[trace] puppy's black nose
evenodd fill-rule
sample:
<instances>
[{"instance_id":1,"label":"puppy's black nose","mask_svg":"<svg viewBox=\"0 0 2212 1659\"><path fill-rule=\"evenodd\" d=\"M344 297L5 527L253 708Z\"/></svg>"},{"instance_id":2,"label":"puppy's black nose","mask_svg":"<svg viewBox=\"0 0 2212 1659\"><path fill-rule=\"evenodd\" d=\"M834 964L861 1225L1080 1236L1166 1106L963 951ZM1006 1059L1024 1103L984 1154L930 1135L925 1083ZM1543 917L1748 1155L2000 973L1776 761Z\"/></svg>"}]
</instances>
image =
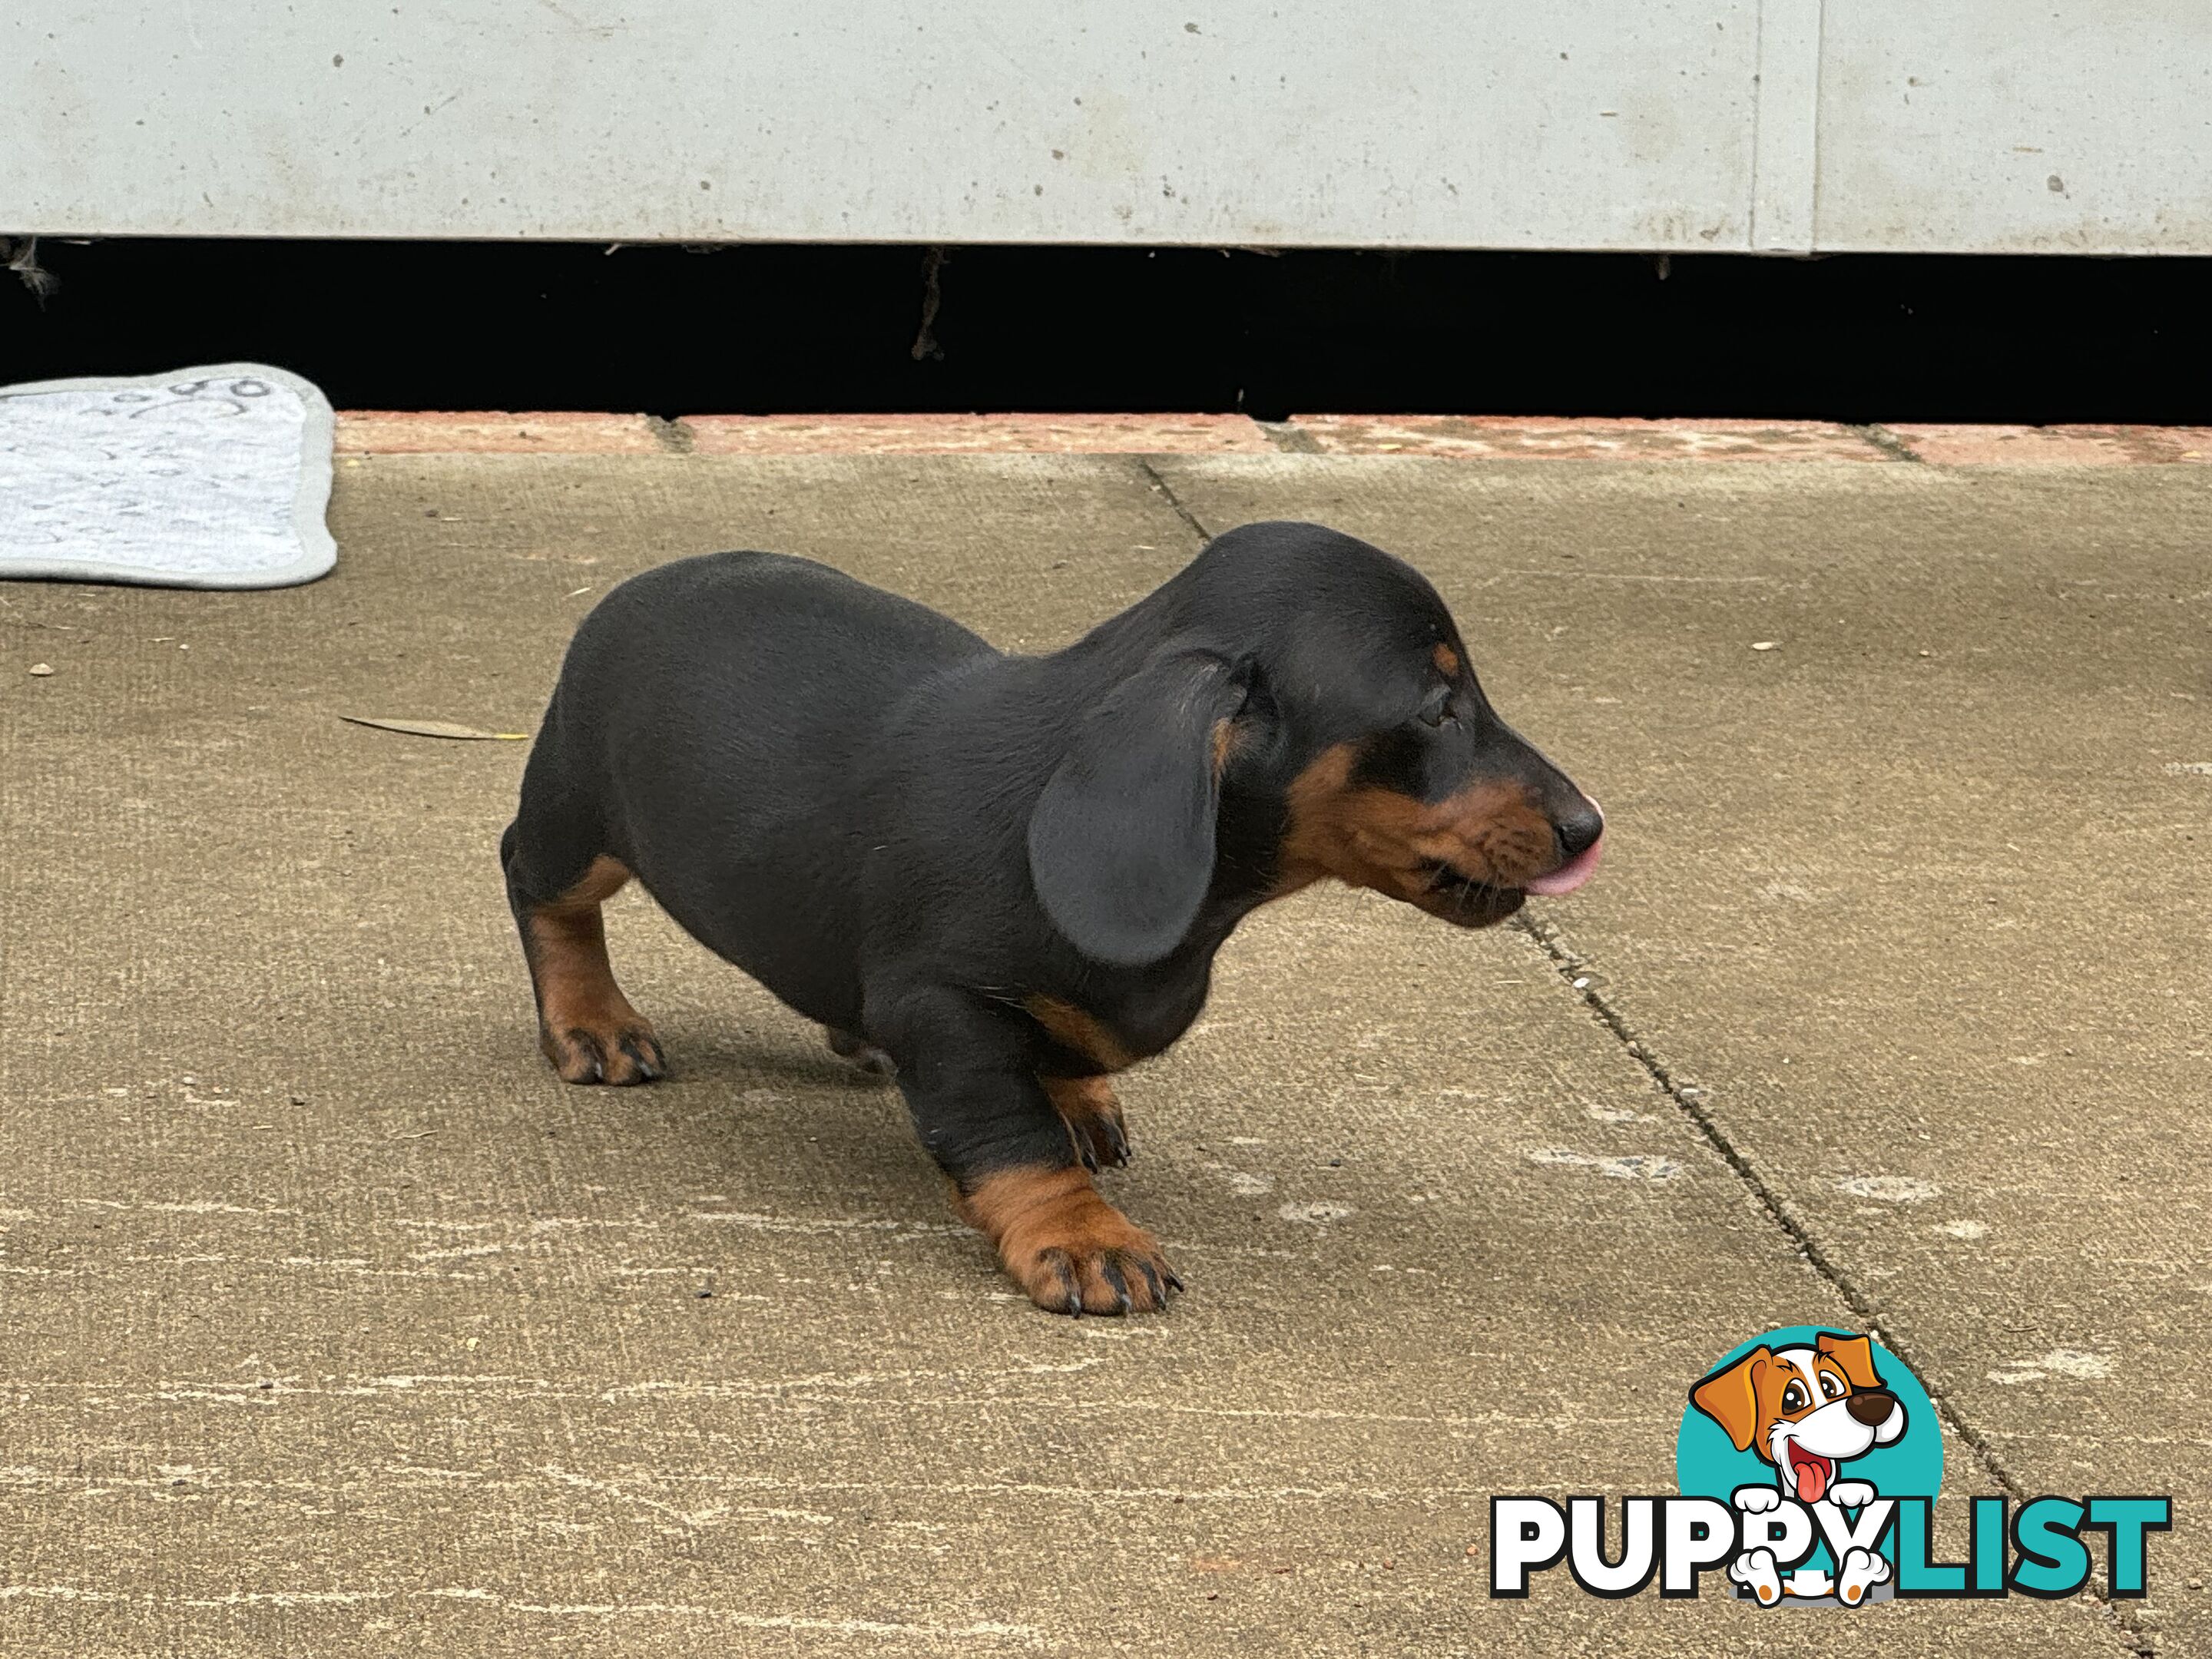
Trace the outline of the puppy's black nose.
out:
<instances>
[{"instance_id":1,"label":"puppy's black nose","mask_svg":"<svg viewBox=\"0 0 2212 1659\"><path fill-rule=\"evenodd\" d=\"M1560 848L1562 862L1571 860L1585 852L1600 839L1605 826L1605 817L1594 804L1585 801L1580 807L1563 816L1555 822L1555 836Z\"/></svg>"},{"instance_id":2,"label":"puppy's black nose","mask_svg":"<svg viewBox=\"0 0 2212 1659\"><path fill-rule=\"evenodd\" d=\"M1887 1419L1896 1404L1894 1397L1888 1390L1876 1389L1855 1392L1849 1398L1847 1410L1857 1422L1869 1426L1877 1426Z\"/></svg>"}]
</instances>

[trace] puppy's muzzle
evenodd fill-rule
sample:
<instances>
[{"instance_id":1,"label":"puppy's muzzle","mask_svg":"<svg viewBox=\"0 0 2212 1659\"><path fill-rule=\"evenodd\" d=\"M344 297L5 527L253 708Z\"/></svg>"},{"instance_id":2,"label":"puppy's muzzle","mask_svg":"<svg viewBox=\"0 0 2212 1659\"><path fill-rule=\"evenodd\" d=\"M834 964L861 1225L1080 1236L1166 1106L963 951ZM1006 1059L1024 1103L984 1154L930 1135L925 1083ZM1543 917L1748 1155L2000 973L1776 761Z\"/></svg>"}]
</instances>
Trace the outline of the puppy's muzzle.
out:
<instances>
[{"instance_id":1,"label":"puppy's muzzle","mask_svg":"<svg viewBox=\"0 0 2212 1659\"><path fill-rule=\"evenodd\" d=\"M1595 803L1584 797L1577 806L1555 819L1553 830L1561 860L1553 871L1524 882L1525 891L1542 896L1555 896L1571 892L1587 882L1595 872L1603 853L1604 814Z\"/></svg>"}]
</instances>

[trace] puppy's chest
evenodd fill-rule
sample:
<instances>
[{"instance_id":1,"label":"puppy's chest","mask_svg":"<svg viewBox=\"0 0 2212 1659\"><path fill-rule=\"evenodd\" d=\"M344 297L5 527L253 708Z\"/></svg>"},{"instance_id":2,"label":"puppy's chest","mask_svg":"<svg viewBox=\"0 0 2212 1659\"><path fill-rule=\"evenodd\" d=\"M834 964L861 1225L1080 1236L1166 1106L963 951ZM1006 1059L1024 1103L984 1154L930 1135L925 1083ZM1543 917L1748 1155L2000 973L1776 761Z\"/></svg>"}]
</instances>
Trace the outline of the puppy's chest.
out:
<instances>
[{"instance_id":1,"label":"puppy's chest","mask_svg":"<svg viewBox=\"0 0 2212 1659\"><path fill-rule=\"evenodd\" d=\"M1192 981L1117 988L1086 998L1082 1005L1061 997L1035 992L1023 999L1025 1009L1050 1044L1106 1072L1115 1072L1164 1050L1184 1033L1204 1004L1206 985L1202 975Z\"/></svg>"}]
</instances>

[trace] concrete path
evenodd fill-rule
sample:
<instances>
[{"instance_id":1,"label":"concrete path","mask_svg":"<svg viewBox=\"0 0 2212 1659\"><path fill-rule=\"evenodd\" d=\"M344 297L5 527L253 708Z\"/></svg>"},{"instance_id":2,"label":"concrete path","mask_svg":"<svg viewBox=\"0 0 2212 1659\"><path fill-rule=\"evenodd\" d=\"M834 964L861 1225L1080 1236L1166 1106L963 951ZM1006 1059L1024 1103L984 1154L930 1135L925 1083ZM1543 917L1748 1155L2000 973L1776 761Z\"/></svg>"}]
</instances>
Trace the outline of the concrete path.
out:
<instances>
[{"instance_id":1,"label":"concrete path","mask_svg":"<svg viewBox=\"0 0 2212 1659\"><path fill-rule=\"evenodd\" d=\"M2212 1481L2212 1310L2203 854L2212 837L2212 473L2194 466L1939 467L1901 456L1698 465L1220 452L1176 457L681 454L374 455L340 470L337 574L314 587L252 596L19 585L0 590L0 1651L14 1656L1601 1653L2212 1653L2201 1503ZM645 1091L567 1089L539 1061L495 860L524 745L430 740L343 723L346 714L528 731L575 619L621 576L681 554L742 544L809 554L943 607L1010 647L1048 648L1152 587L1222 526L1295 514L1365 534L1419 563L1454 604L1498 704L1607 803L1613 856L1591 889L1480 936L1340 890L1279 905L1232 941L1205 1021L1126 1088L1139 1155L1112 1191L1168 1241L1192 1289L1164 1318L1069 1322L1031 1311L951 1214L891 1091L857 1085L802 1023L629 895L610 917L617 968L668 1041L677 1076ZM1799 1321L1879 1330L1943 1402L1951 1508L1972 1493L2171 1492L2177 1530L2153 1541L2150 1601L1898 1603L1845 1616L1588 1596L1547 1580L1525 1604L1488 1601L1480 1546L1493 1492L1667 1492L1686 1386L1746 1336Z\"/></svg>"}]
</instances>

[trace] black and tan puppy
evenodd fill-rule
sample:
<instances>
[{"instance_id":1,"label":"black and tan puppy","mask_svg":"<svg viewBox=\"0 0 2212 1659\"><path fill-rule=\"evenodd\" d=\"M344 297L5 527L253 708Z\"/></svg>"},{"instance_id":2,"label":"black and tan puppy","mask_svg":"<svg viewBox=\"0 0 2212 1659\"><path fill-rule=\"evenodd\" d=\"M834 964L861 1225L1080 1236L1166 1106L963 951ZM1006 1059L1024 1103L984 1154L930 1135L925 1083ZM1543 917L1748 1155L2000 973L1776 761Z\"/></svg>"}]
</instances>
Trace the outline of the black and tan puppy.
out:
<instances>
[{"instance_id":1,"label":"black and tan puppy","mask_svg":"<svg viewBox=\"0 0 2212 1659\"><path fill-rule=\"evenodd\" d=\"M1382 891L1462 927L1497 923L1534 892L1568 891L1595 865L1603 822L1597 807L1491 710L1446 606L1417 571L1365 543L1314 525L1264 522L1225 533L1162 588L1053 655L1010 656L936 612L805 560L760 553L711 555L655 568L615 588L580 627L532 754L501 857L538 1000L542 1048L568 1082L645 1083L665 1068L658 1039L615 984L604 944L600 903L634 875L687 931L826 1029L838 1052L896 1073L924 1145L957 1183L961 1208L1039 1306L1071 1313L1159 1309L1178 1281L1155 1242L1095 1191L1091 1172L1127 1156L1109 1075L1170 1045L1200 1012L1216 950L1255 907L1328 877Z\"/></svg>"}]
</instances>

